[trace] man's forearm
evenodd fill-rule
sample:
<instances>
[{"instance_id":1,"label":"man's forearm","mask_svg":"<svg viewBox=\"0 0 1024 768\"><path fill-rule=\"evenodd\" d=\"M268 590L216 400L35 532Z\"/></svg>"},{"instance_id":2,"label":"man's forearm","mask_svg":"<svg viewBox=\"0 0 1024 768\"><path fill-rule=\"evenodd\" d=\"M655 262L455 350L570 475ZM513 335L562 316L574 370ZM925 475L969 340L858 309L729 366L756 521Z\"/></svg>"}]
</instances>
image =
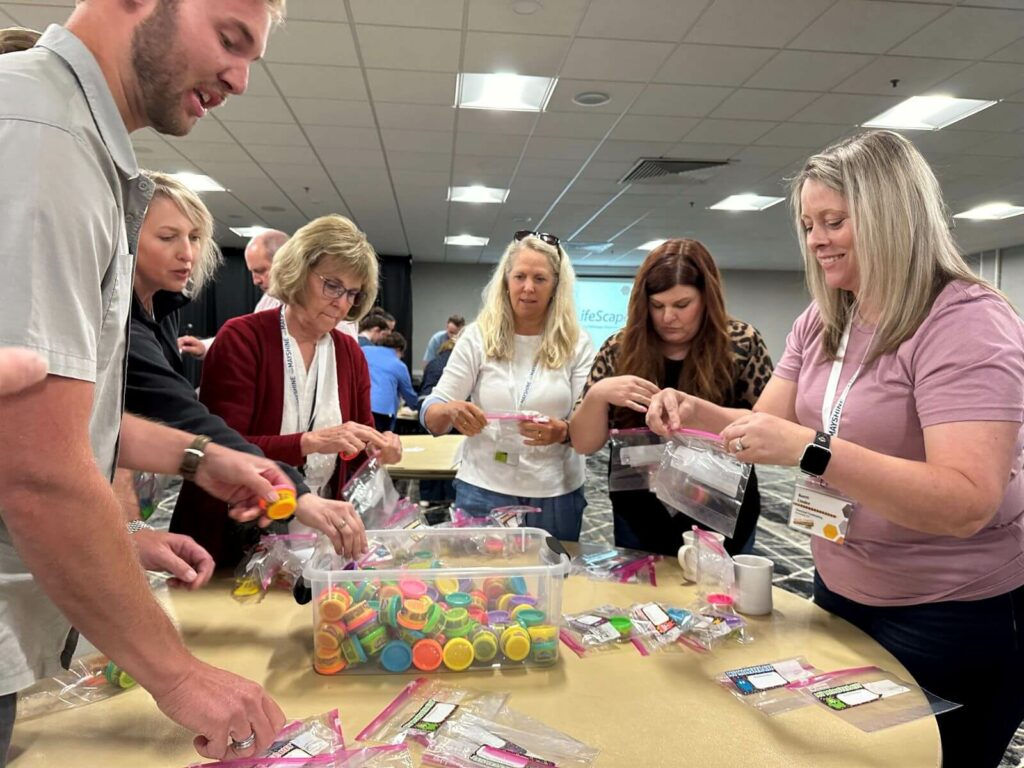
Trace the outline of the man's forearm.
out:
<instances>
[{"instance_id":1,"label":"man's forearm","mask_svg":"<svg viewBox=\"0 0 1024 768\"><path fill-rule=\"evenodd\" d=\"M175 685L192 659L169 620L152 596L125 527L119 507L110 486L97 470L91 456L85 454L77 466L66 466L42 479L29 478L0 490L0 512L12 538L14 546L45 592L74 626L150 691L159 695ZM76 509L68 502L76 499L82 506Z\"/></svg>"},{"instance_id":2,"label":"man's forearm","mask_svg":"<svg viewBox=\"0 0 1024 768\"><path fill-rule=\"evenodd\" d=\"M121 439L118 466L125 468L167 474L178 474L186 448L192 443L196 436L161 424L128 414L124 414L121 423Z\"/></svg>"}]
</instances>

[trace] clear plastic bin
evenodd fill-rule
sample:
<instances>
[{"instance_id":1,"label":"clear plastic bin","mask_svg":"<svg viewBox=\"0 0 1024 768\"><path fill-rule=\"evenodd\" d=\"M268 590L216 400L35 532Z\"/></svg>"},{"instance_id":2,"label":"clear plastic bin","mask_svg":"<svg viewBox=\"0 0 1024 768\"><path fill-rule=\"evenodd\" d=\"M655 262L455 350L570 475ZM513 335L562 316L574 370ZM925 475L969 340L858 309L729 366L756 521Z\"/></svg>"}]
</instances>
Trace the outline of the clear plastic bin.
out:
<instances>
[{"instance_id":1,"label":"clear plastic bin","mask_svg":"<svg viewBox=\"0 0 1024 768\"><path fill-rule=\"evenodd\" d=\"M558 623L561 615L563 581L569 572L569 559L557 541L541 528L496 528L369 530L370 551L355 568L330 548L318 546L302 573L312 592L314 635L314 669L322 674L458 672L483 669L554 664L559 654Z\"/></svg>"}]
</instances>

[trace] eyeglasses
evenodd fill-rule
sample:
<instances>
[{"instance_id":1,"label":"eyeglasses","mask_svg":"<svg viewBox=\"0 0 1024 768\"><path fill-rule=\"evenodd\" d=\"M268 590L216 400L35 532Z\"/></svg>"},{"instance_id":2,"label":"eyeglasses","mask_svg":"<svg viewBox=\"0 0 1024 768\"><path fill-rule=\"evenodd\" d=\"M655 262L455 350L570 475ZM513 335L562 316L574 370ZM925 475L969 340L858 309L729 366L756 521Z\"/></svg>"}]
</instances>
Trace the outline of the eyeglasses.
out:
<instances>
[{"instance_id":1,"label":"eyeglasses","mask_svg":"<svg viewBox=\"0 0 1024 768\"><path fill-rule=\"evenodd\" d=\"M514 233L514 239L517 243L528 237L535 237L543 242L556 248L560 246L560 239L555 235L527 230L521 230Z\"/></svg>"},{"instance_id":2,"label":"eyeglasses","mask_svg":"<svg viewBox=\"0 0 1024 768\"><path fill-rule=\"evenodd\" d=\"M332 300L344 297L353 305L361 304L366 296L366 292L359 289L348 289L339 281L314 273L312 273L323 281L323 296Z\"/></svg>"}]
</instances>

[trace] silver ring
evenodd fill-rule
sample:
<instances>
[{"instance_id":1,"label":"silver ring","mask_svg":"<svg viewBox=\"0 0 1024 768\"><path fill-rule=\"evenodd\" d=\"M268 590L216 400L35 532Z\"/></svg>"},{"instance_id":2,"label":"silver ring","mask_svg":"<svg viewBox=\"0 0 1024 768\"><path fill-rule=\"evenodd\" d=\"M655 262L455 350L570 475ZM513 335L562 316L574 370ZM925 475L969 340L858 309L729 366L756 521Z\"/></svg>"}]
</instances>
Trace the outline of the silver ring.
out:
<instances>
[{"instance_id":1,"label":"silver ring","mask_svg":"<svg viewBox=\"0 0 1024 768\"><path fill-rule=\"evenodd\" d=\"M734 442L734 448L735 452L739 452L744 451L746 447L740 438L737 438Z\"/></svg>"},{"instance_id":2,"label":"silver ring","mask_svg":"<svg viewBox=\"0 0 1024 768\"><path fill-rule=\"evenodd\" d=\"M257 740L254 732L251 732L249 736L243 740L239 741L232 738L230 745L234 750L238 751L247 749L253 746Z\"/></svg>"}]
</instances>

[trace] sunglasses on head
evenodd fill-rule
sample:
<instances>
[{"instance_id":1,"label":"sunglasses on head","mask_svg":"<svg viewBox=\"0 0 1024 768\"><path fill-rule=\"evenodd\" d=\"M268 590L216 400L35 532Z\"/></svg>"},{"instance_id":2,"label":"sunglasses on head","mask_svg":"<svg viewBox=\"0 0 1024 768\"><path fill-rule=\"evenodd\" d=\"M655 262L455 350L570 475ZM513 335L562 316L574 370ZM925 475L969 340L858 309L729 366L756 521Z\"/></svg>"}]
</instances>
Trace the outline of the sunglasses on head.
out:
<instances>
[{"instance_id":1,"label":"sunglasses on head","mask_svg":"<svg viewBox=\"0 0 1024 768\"><path fill-rule=\"evenodd\" d=\"M517 243L528 237L535 237L545 243L553 247L558 248L560 244L560 239L555 235L528 230L515 231L514 239Z\"/></svg>"}]
</instances>

